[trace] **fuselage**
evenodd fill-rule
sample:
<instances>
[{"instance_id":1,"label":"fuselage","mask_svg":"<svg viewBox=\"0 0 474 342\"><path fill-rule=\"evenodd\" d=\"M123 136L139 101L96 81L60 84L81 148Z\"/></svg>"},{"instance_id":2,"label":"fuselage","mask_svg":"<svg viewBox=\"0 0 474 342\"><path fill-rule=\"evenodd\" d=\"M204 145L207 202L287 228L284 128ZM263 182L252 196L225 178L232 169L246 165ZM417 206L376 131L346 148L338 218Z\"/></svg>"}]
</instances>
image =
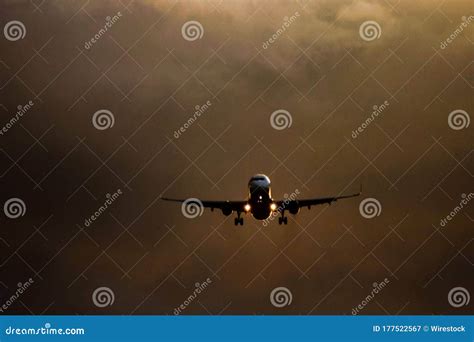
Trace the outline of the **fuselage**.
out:
<instances>
[{"instance_id":1,"label":"fuselage","mask_svg":"<svg viewBox=\"0 0 474 342\"><path fill-rule=\"evenodd\" d=\"M261 174L253 175L248 184L249 190L249 196L248 200L249 206L249 210L255 218L259 220L263 220L267 219L270 215L272 210L271 206L273 202L271 195L271 183L269 178L265 175Z\"/></svg>"}]
</instances>

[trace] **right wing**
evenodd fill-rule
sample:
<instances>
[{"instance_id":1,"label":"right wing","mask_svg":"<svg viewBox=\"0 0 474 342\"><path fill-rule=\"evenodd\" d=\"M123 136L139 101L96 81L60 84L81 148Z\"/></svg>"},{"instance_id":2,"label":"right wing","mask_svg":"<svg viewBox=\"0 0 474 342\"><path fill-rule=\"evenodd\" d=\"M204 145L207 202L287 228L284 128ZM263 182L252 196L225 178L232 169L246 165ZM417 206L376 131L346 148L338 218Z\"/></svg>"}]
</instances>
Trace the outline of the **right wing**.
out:
<instances>
[{"instance_id":1,"label":"right wing","mask_svg":"<svg viewBox=\"0 0 474 342\"><path fill-rule=\"evenodd\" d=\"M186 203L190 205L194 204L199 206L202 205L202 207L211 209L211 211L215 209L221 209L224 213L229 212L229 215L232 211L239 212L244 212L245 210L244 206L249 202L245 201L202 201L196 198L180 199L175 199L162 197L161 199L166 201L170 201L182 203Z\"/></svg>"}]
</instances>

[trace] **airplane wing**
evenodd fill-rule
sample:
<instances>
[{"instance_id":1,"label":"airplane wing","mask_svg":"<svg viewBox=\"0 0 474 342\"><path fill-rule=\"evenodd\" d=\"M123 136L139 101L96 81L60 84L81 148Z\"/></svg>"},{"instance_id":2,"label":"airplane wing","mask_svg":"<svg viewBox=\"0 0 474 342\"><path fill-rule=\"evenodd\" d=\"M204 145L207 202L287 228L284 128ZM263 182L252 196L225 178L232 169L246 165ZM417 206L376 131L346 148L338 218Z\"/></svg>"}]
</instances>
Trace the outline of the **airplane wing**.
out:
<instances>
[{"instance_id":1,"label":"airplane wing","mask_svg":"<svg viewBox=\"0 0 474 342\"><path fill-rule=\"evenodd\" d=\"M200 202L204 208L210 208L212 212L212 210L216 209L220 209L226 211L244 212L245 210L244 206L247 204L247 201L203 201L195 198L183 199L175 199L162 197L161 199L163 200L184 203L195 203L199 205Z\"/></svg>"},{"instance_id":2,"label":"airplane wing","mask_svg":"<svg viewBox=\"0 0 474 342\"><path fill-rule=\"evenodd\" d=\"M307 199L295 200L288 203L288 201L276 201L279 208L286 208L288 205L294 209L295 203L298 208L308 207L309 210L311 206L325 204L330 204L337 201L337 200L349 198L356 197L360 195L362 191L361 190L357 193L347 195L330 197L326 197Z\"/></svg>"}]
</instances>

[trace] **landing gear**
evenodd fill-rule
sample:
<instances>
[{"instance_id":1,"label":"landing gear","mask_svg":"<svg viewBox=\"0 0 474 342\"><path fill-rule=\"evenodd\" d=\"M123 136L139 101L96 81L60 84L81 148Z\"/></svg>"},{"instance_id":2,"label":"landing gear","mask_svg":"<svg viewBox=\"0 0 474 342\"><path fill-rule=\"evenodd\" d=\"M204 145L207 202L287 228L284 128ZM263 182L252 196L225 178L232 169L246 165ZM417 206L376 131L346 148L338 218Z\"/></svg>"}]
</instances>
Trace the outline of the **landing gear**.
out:
<instances>
[{"instance_id":1,"label":"landing gear","mask_svg":"<svg viewBox=\"0 0 474 342\"><path fill-rule=\"evenodd\" d=\"M284 211L282 211L281 214L282 216L278 218L279 225L283 224L287 225L288 223L288 218L284 216Z\"/></svg>"},{"instance_id":2,"label":"landing gear","mask_svg":"<svg viewBox=\"0 0 474 342\"><path fill-rule=\"evenodd\" d=\"M239 212L237 213L238 217L234 219L234 223L236 226L240 224L242 227L243 225L243 218L239 216L242 214Z\"/></svg>"}]
</instances>

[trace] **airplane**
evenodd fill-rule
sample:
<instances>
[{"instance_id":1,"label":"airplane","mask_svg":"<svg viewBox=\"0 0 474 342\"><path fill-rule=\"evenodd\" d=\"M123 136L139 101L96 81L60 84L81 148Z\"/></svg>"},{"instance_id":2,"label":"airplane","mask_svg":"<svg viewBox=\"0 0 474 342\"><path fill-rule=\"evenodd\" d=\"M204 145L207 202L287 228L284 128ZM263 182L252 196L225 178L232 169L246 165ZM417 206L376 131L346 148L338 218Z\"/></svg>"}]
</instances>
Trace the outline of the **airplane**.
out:
<instances>
[{"instance_id":1,"label":"airplane","mask_svg":"<svg viewBox=\"0 0 474 342\"><path fill-rule=\"evenodd\" d=\"M249 193L247 200L241 201L205 201L197 200L200 207L213 209L220 209L225 216L230 216L233 212L237 212L237 216L234 221L235 225L243 225L242 213L251 214L256 220L266 220L274 213L279 212L281 216L278 221L280 225L288 223L288 219L285 215L285 209L295 216L298 213L300 208L307 207L309 210L313 205L330 204L338 200L355 197L361 194L362 189L357 193L348 195L307 199L298 199L292 198L289 200L274 200L271 195L271 182L268 176L261 174L256 174L250 178L248 185ZM181 202L182 203L190 199L177 199L162 197L161 199L167 201Z\"/></svg>"}]
</instances>

